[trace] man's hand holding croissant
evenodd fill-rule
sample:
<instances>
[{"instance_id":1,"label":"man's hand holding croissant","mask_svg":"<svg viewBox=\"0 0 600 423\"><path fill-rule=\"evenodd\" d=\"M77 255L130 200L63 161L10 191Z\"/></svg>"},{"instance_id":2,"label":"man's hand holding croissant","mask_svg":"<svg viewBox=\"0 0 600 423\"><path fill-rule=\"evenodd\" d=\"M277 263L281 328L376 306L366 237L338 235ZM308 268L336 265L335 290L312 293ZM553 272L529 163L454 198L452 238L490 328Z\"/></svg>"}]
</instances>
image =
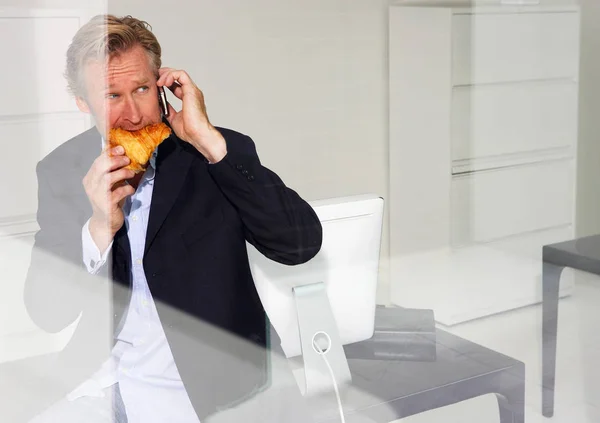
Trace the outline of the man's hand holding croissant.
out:
<instances>
[{"instance_id":1,"label":"man's hand holding croissant","mask_svg":"<svg viewBox=\"0 0 600 423\"><path fill-rule=\"evenodd\" d=\"M96 159L83 180L84 188L93 210L89 225L90 233L101 254L108 248L114 236L124 223L124 215L122 209L122 204L126 197L131 195L135 192L134 187L124 182L128 179L134 178L135 172L124 167L130 164L130 159L124 155L125 149L121 146L104 150Z\"/></svg>"}]
</instances>

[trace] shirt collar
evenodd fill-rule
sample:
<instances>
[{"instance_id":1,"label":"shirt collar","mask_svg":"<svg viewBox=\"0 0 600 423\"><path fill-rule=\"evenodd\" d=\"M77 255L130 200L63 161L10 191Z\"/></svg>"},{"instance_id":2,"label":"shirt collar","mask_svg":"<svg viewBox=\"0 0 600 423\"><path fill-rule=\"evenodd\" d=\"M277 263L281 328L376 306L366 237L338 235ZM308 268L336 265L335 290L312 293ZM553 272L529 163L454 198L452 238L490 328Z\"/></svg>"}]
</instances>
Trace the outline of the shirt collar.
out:
<instances>
[{"instance_id":1,"label":"shirt collar","mask_svg":"<svg viewBox=\"0 0 600 423\"><path fill-rule=\"evenodd\" d=\"M151 157L149 161L149 165L147 169L146 170L144 177L145 178L149 180L153 180L155 176L156 170L156 159L158 148L158 146L153 152Z\"/></svg>"}]
</instances>

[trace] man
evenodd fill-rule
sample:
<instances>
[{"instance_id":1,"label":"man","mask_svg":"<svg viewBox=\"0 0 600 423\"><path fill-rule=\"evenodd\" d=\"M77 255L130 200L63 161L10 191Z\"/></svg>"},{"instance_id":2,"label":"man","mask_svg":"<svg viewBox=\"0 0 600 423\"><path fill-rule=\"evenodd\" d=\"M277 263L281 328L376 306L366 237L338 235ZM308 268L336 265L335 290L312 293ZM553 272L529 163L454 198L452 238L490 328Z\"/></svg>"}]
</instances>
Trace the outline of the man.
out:
<instances>
[{"instance_id":1,"label":"man","mask_svg":"<svg viewBox=\"0 0 600 423\"><path fill-rule=\"evenodd\" d=\"M116 422L196 422L248 400L269 387L271 375L267 356L270 328L252 280L245 248L246 240L271 259L290 265L302 264L316 255L321 245L321 226L312 208L259 161L252 139L229 129L213 127L207 115L203 95L186 71L161 67L161 47L146 23L131 17L118 18L110 15L96 17L77 32L67 54L67 80L79 108L95 117L96 127L63 144L38 164L39 198L38 220L41 230L37 234L25 291L26 306L35 323L49 332L58 332L81 316L75 336L53 366L54 377L60 378L65 390L61 399L33 421L101 421L114 415L99 410L107 404L114 406ZM164 120L173 132L156 150L146 171L137 175L124 167L130 163L122 147L110 148L105 144L111 127L133 131ZM112 295L114 338L107 358L97 331L104 311L97 297L103 276L114 280ZM162 116L158 99L158 87L166 87L183 103L180 112L168 104L168 116ZM295 419L306 420L291 406ZM263 409L262 422L269 412ZM88 348L82 356L81 345ZM282 421L281 414L272 421Z\"/></svg>"}]
</instances>

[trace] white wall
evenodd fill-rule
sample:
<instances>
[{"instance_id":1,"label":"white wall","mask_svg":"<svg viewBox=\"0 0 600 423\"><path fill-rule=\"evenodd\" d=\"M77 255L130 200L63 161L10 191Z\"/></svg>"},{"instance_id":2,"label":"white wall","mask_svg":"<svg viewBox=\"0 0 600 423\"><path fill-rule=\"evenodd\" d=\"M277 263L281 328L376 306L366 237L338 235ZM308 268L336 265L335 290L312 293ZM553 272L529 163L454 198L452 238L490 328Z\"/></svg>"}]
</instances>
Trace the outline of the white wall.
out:
<instances>
[{"instance_id":1,"label":"white wall","mask_svg":"<svg viewBox=\"0 0 600 423\"><path fill-rule=\"evenodd\" d=\"M156 1L122 0L108 2L108 12L120 15L129 14L148 20L164 47L164 65L187 69L206 94L209 114L215 124L230 127L251 135L256 142L263 162L308 200L370 191L388 197L387 142L387 0L178 0L167 3ZM595 113L600 86L595 82L600 69L598 42L600 4L594 0L583 0L580 131L577 227L580 234L600 232L600 192L595 188L600 175L595 159L600 151L600 143L596 142ZM0 6L41 7L98 7L105 0L0 0ZM388 302L387 258L388 254L387 215L382 254L383 261L378 298L380 302ZM569 3L569 0L541 0L545 3Z\"/></svg>"},{"instance_id":2,"label":"white wall","mask_svg":"<svg viewBox=\"0 0 600 423\"><path fill-rule=\"evenodd\" d=\"M63 77L65 52L81 21L89 19L78 11L53 11L41 9L34 11L0 7L0 37L4 42L0 44L0 56L10 59L10 66L0 67L0 74L5 81L11 81L3 91L5 101L0 102L0 147L6 157L18 157L18 160L4 160L0 172L0 197L4 199L0 205L0 362L54 350L60 347L61 338L41 332L30 319L22 302L25 277L29 266L33 236L38 227L35 215L37 207L37 184L35 172L35 164L50 151L67 139L83 131L89 124L89 119L79 111L66 91L66 83ZM13 174L23 174L15 184ZM22 142L14 142L18 137Z\"/></svg>"},{"instance_id":3,"label":"white wall","mask_svg":"<svg viewBox=\"0 0 600 423\"><path fill-rule=\"evenodd\" d=\"M256 143L263 163L280 175L285 182L307 200L373 192L386 198L388 190L387 147L387 0L177 0L169 2L133 0L108 1L108 12L118 15L130 14L149 22L162 45L164 65L186 69L205 93L209 115L214 124L231 128L250 135ZM0 6L47 8L83 7L101 9L107 0L0 0ZM387 262L388 242L386 221L384 229L381 272L378 302L388 302Z\"/></svg>"},{"instance_id":4,"label":"white wall","mask_svg":"<svg viewBox=\"0 0 600 423\"><path fill-rule=\"evenodd\" d=\"M596 0L582 0L582 25L580 81L580 97L578 169L577 212L577 236L582 236L600 233L600 169L598 165L600 156L600 122L598 118L600 111L600 2Z\"/></svg>"},{"instance_id":5,"label":"white wall","mask_svg":"<svg viewBox=\"0 0 600 423\"><path fill-rule=\"evenodd\" d=\"M92 8L96 10L105 10L106 0L0 0L0 7L31 8L49 9L52 8Z\"/></svg>"},{"instance_id":6,"label":"white wall","mask_svg":"<svg viewBox=\"0 0 600 423\"><path fill-rule=\"evenodd\" d=\"M170 2L167 8L163 2L148 2L140 0L109 1L108 12L118 15L130 14L149 22L162 45L164 66L186 69L205 93L209 116L215 125L229 127L250 135L256 142L262 162L280 175L285 182L308 200L372 192L387 198L387 1L381 0L181 0ZM387 302L388 290L386 278L388 246L387 223L384 232L382 274L378 297L380 302Z\"/></svg>"}]
</instances>

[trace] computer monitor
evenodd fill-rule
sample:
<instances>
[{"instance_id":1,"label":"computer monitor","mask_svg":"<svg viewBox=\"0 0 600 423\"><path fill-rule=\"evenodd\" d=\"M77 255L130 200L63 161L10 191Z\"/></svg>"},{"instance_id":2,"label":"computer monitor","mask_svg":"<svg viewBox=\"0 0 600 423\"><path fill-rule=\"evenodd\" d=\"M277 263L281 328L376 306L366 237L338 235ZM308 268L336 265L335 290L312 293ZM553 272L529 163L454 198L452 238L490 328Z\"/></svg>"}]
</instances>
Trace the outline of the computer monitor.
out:
<instances>
[{"instance_id":1,"label":"computer monitor","mask_svg":"<svg viewBox=\"0 0 600 423\"><path fill-rule=\"evenodd\" d=\"M373 335L383 215L383 199L375 195L363 195L315 201L310 203L322 223L323 231L323 241L321 250L314 258L305 264L290 266L277 263L265 257L251 245L247 244L251 270L258 293L269 319L280 337L282 348L287 358L303 355L306 375L306 392L319 391L332 384L328 375L321 375L324 369L320 364L320 355L326 354L340 385L350 377L342 345L369 339ZM314 349L313 342L319 342L323 350ZM314 374L310 376L311 366Z\"/></svg>"}]
</instances>

